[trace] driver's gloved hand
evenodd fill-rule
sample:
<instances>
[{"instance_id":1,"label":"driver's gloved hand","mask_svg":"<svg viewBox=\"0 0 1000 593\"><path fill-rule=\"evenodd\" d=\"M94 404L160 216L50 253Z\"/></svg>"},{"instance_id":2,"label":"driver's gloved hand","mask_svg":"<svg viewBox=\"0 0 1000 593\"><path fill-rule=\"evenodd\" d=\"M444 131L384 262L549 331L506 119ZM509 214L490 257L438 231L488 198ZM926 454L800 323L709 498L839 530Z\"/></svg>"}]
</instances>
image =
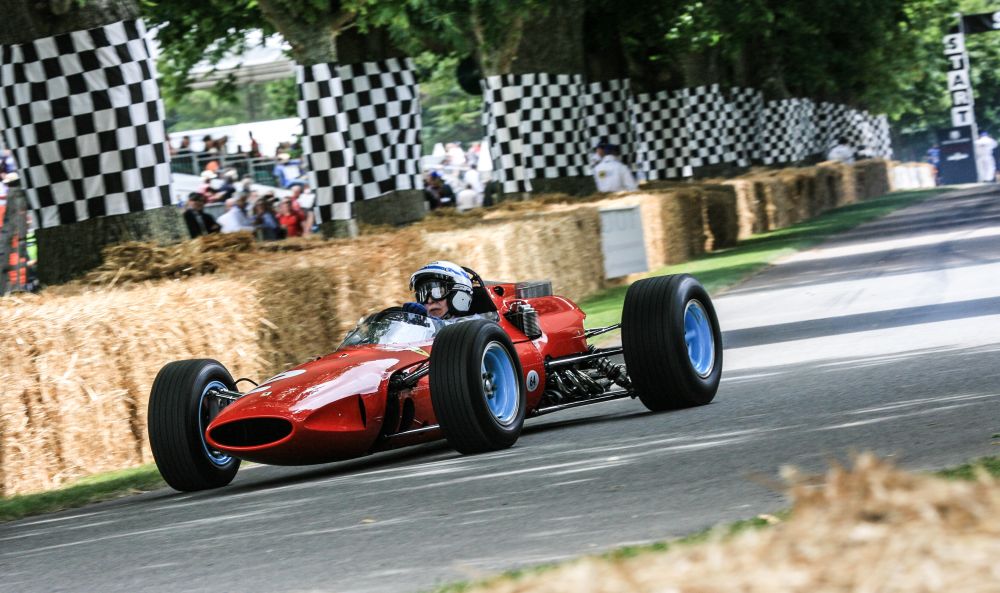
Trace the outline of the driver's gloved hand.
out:
<instances>
[{"instance_id":1,"label":"driver's gloved hand","mask_svg":"<svg viewBox=\"0 0 1000 593\"><path fill-rule=\"evenodd\" d=\"M408 313L421 315L426 316L429 314L426 308L423 304L415 302L407 302L402 305L403 311Z\"/></svg>"}]
</instances>

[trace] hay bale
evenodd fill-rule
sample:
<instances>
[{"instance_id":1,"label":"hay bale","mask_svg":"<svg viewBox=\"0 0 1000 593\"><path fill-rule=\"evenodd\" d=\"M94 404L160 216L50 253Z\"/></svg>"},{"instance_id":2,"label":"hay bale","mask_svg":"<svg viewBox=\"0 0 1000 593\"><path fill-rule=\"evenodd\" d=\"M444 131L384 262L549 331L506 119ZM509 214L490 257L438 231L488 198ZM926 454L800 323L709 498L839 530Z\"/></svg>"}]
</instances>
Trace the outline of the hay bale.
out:
<instances>
[{"instance_id":1,"label":"hay bale","mask_svg":"<svg viewBox=\"0 0 1000 593\"><path fill-rule=\"evenodd\" d=\"M431 231L422 235L427 249L440 249L445 257L474 269L487 279L498 280L518 280L551 279L556 292L570 298L577 299L602 288L604 284L603 257L600 240L600 220L597 208L591 205L554 205L541 212L522 212L516 217L485 218L478 224L459 229Z\"/></svg>"},{"instance_id":2,"label":"hay bale","mask_svg":"<svg viewBox=\"0 0 1000 593\"><path fill-rule=\"evenodd\" d=\"M724 184L702 184L703 196L703 214L706 238L705 249L709 251L735 246L738 240L740 232L740 222L738 213L737 196L733 186Z\"/></svg>"},{"instance_id":3,"label":"hay bale","mask_svg":"<svg viewBox=\"0 0 1000 593\"><path fill-rule=\"evenodd\" d=\"M821 171L829 190L832 194L830 207L833 208L857 202L858 198L855 171L852 165L836 161L828 161L816 165Z\"/></svg>"},{"instance_id":4,"label":"hay bale","mask_svg":"<svg viewBox=\"0 0 1000 593\"><path fill-rule=\"evenodd\" d=\"M891 163L882 159L867 159L856 162L853 166L855 176L858 200L867 200L888 194L890 190L889 171Z\"/></svg>"},{"instance_id":5,"label":"hay bale","mask_svg":"<svg viewBox=\"0 0 1000 593\"><path fill-rule=\"evenodd\" d=\"M748 178L738 178L738 179L723 181L722 184L730 186L735 194L738 223L738 239L745 239L768 230L766 208L765 203L759 199L752 180Z\"/></svg>"},{"instance_id":6,"label":"hay bale","mask_svg":"<svg viewBox=\"0 0 1000 593\"><path fill-rule=\"evenodd\" d=\"M50 295L0 301L0 326L5 336L0 352L5 362L0 377L3 387L0 396L0 458L3 469L0 491L5 495L48 489L75 478L151 461L145 436L147 396L156 373L163 364L177 358L218 357L238 376L252 374L261 367L256 335L260 314L253 294L238 281L219 277L204 277L195 282L148 283L127 289L95 290L72 296Z\"/></svg>"}]
</instances>

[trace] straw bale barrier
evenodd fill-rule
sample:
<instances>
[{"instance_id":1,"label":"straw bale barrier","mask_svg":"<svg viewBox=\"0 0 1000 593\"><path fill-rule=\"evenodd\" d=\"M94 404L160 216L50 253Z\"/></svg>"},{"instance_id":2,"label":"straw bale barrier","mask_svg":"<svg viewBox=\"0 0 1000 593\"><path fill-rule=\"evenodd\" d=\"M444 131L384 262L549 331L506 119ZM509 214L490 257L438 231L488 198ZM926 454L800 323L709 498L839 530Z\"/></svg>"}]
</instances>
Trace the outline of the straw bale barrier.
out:
<instances>
[{"instance_id":1,"label":"straw bale barrier","mask_svg":"<svg viewBox=\"0 0 1000 593\"><path fill-rule=\"evenodd\" d=\"M851 469L835 468L822 478L810 481L788 473L793 509L787 521L763 515L773 526L727 538L720 531L704 543L672 548L664 553L649 553L627 558L586 558L541 572L530 572L518 578L503 578L467 589L470 593L654 593L676 592L809 593L876 591L887 593L983 593L996 591L999 578L997 559L1000 555L1000 486L995 478L984 477L968 483L902 472L866 454Z\"/></svg>"},{"instance_id":2,"label":"straw bale barrier","mask_svg":"<svg viewBox=\"0 0 1000 593\"><path fill-rule=\"evenodd\" d=\"M550 279L557 293L573 299L579 299L604 287L604 268L600 237L600 221L597 209L588 204L584 207L562 206L548 206L542 211L522 213L516 217L484 218L479 224L458 229L425 232L423 236L426 246L440 249L446 257L476 270L483 278L508 281ZM410 269L417 262L409 262Z\"/></svg>"},{"instance_id":3,"label":"straw bale barrier","mask_svg":"<svg viewBox=\"0 0 1000 593\"><path fill-rule=\"evenodd\" d=\"M856 186L859 200L867 200L887 194L890 190L890 162L880 159L868 159L857 162L853 165L856 181Z\"/></svg>"},{"instance_id":4,"label":"straw bale barrier","mask_svg":"<svg viewBox=\"0 0 1000 593\"><path fill-rule=\"evenodd\" d=\"M256 335L260 311L253 294L240 290L241 283L224 277L204 276L195 281L135 285L128 289L90 290L71 296L32 296L0 299L0 329L4 338L0 351L4 363L0 372L0 492L4 495L51 488L73 478L152 461L145 441L146 403L153 378L162 365L174 359L223 356L236 377L255 372L261 365Z\"/></svg>"},{"instance_id":5,"label":"straw bale barrier","mask_svg":"<svg viewBox=\"0 0 1000 593\"><path fill-rule=\"evenodd\" d=\"M736 199L736 212L738 224L738 240L746 239L755 234L766 232L769 228L766 207L766 202L759 197L752 178L743 178L721 181L722 184L731 187Z\"/></svg>"},{"instance_id":6,"label":"straw bale barrier","mask_svg":"<svg viewBox=\"0 0 1000 593\"><path fill-rule=\"evenodd\" d=\"M599 209L607 207L640 206L649 269L686 261L750 233L785 226L836 201L857 182L870 194L888 179L884 162L862 168L830 164L800 172L755 171L730 182L672 183L628 194L577 197L554 195L467 213L437 213L404 229L369 228L359 239L323 241L315 237L255 244L247 234L213 235L173 246L133 243L107 249L104 264L80 281L47 289L43 294L0 300L0 327L3 331L0 406L0 495L47 489L78 477L151 461L145 434L145 413L150 385L161 365L174 359L216 357L239 377L261 378L334 349L361 315L408 300L408 275L419 263L442 258L462 262L492 280L551 279L556 291L577 300L610 284L604 278Z\"/></svg>"},{"instance_id":7,"label":"straw bale barrier","mask_svg":"<svg viewBox=\"0 0 1000 593\"><path fill-rule=\"evenodd\" d=\"M735 246L738 241L740 230L739 212L737 194L732 186L724 184L704 184L703 188L704 194L703 202L706 237L705 250L711 251Z\"/></svg>"}]
</instances>

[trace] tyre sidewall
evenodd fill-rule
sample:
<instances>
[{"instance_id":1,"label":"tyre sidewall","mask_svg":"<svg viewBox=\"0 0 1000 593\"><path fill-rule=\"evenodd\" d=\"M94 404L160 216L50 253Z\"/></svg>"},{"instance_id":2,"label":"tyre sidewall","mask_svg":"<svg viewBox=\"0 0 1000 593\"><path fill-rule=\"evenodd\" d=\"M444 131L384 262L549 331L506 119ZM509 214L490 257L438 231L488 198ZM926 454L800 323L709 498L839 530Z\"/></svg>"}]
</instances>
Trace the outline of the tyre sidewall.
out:
<instances>
[{"instance_id":1,"label":"tyre sidewall","mask_svg":"<svg viewBox=\"0 0 1000 593\"><path fill-rule=\"evenodd\" d=\"M672 371L685 387L685 397L695 404L704 404L710 402L718 388L721 377L722 365L722 341L720 328L715 310L710 297L702 285L694 278L688 275L679 275L674 280L669 298L671 299L669 308L670 337L673 349L678 355L669 357ZM714 346L714 360L711 372L705 377L700 377L689 358L685 336L684 316L687 305L691 300L698 300L707 316L711 327Z\"/></svg>"},{"instance_id":2,"label":"tyre sidewall","mask_svg":"<svg viewBox=\"0 0 1000 593\"><path fill-rule=\"evenodd\" d=\"M488 433L491 440L504 443L505 446L510 446L516 441L522 429L525 416L526 398L526 390L520 361L512 342L506 332L495 323L486 323L476 334L469 357L465 362L469 367L469 382L468 391L478 421L482 430ZM513 366L518 393L518 409L512 421L505 425L497 420L488 406L481 377L483 359L487 346L492 342L497 342L504 348Z\"/></svg>"},{"instance_id":3,"label":"tyre sidewall","mask_svg":"<svg viewBox=\"0 0 1000 593\"><path fill-rule=\"evenodd\" d=\"M211 419L204 424L200 423L200 406L204 405L202 397L205 388L212 382L221 382L229 391L235 391L235 385L230 373L219 363L213 361L200 369L188 395L188 408L185 414L189 420L187 434L188 448L199 466L206 472L220 471L225 472L235 465L239 465L239 460L231 456L227 463L220 465L213 461L206 450L205 432Z\"/></svg>"}]
</instances>

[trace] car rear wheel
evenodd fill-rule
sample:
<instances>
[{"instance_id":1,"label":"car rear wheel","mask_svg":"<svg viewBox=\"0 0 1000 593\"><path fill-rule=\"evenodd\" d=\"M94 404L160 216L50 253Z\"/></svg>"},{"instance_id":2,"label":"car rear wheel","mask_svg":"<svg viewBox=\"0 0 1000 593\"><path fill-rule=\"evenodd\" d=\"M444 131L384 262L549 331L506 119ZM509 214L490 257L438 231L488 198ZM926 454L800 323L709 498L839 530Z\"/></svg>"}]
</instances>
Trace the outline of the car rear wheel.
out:
<instances>
[{"instance_id":1,"label":"car rear wheel","mask_svg":"<svg viewBox=\"0 0 1000 593\"><path fill-rule=\"evenodd\" d=\"M448 325L435 338L431 352L429 379L432 405L439 425L450 445L461 453L477 453L508 448L515 443L522 429L526 410L526 391L520 362L510 338L502 328L492 321L477 319Z\"/></svg>"},{"instance_id":2,"label":"car rear wheel","mask_svg":"<svg viewBox=\"0 0 1000 593\"><path fill-rule=\"evenodd\" d=\"M651 410L656 411L708 404L718 391L722 368L722 339L716 313L708 293L696 279L688 274L643 279L632 284L627 291L622 314L622 341L627 372L644 405Z\"/></svg>"},{"instance_id":3,"label":"car rear wheel","mask_svg":"<svg viewBox=\"0 0 1000 593\"><path fill-rule=\"evenodd\" d=\"M205 440L205 429L221 409L219 399L208 394L211 390L219 388L234 391L235 385L230 373L218 361L207 359L196 359L172 362L162 368L153 383L148 410L148 431L151 449L159 471L168 485L179 491L194 491L221 487L230 483L238 471L240 460L212 449Z\"/></svg>"}]
</instances>

